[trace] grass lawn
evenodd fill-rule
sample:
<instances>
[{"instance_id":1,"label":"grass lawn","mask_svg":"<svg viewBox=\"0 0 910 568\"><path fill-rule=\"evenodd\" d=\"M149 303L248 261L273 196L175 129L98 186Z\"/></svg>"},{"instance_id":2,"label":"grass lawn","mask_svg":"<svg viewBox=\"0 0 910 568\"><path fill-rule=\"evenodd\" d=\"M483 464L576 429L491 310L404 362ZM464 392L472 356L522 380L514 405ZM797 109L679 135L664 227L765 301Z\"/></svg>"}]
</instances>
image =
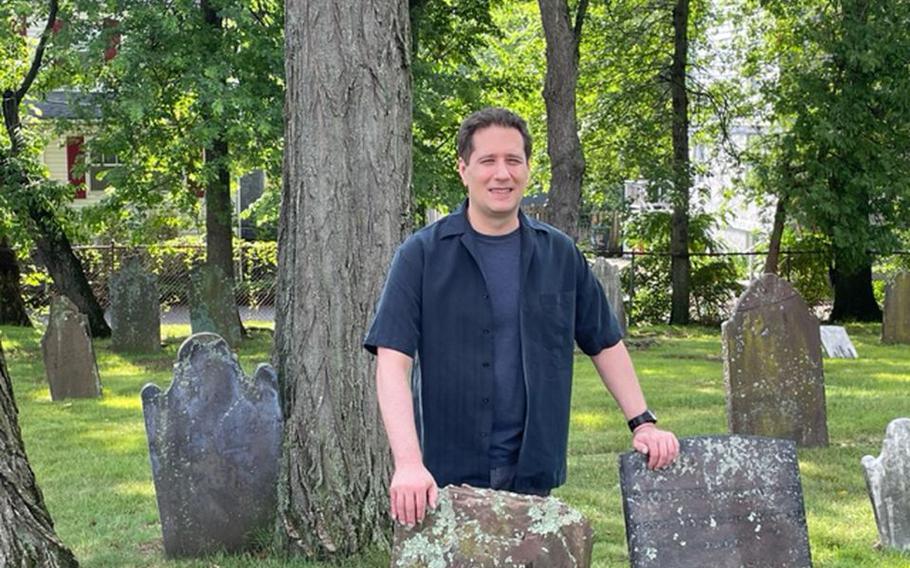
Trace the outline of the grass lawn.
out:
<instances>
[{"instance_id":1,"label":"grass lawn","mask_svg":"<svg viewBox=\"0 0 910 568\"><path fill-rule=\"evenodd\" d=\"M157 356L113 354L107 340L95 343L104 391L103 399L52 403L45 382L37 331L2 326L0 333L15 391L26 448L61 539L72 548L84 567L300 567L320 564L255 557L217 557L199 561L164 561L138 390L149 381L167 388L178 346L189 332L188 326L164 326L167 348ZM799 451L799 458L814 566L826 568L907 568L910 556L876 550L877 532L860 465L862 455L879 455L885 427L892 418L910 415L910 346L880 346L877 326L857 325L847 329L862 358L858 360L825 360L830 448ZM595 526L594 566L628 567L618 479L617 456L629 448L629 435L621 415L601 385L589 361L580 357L576 362L568 483L554 494L584 512ZM681 437L725 432L726 428L719 329L635 328L632 337L651 336L657 344L632 353L649 402L665 426ZM257 329L238 355L245 371L252 372L258 362L268 361L271 334ZM346 566L388 566L388 555L380 551L349 561Z\"/></svg>"}]
</instances>

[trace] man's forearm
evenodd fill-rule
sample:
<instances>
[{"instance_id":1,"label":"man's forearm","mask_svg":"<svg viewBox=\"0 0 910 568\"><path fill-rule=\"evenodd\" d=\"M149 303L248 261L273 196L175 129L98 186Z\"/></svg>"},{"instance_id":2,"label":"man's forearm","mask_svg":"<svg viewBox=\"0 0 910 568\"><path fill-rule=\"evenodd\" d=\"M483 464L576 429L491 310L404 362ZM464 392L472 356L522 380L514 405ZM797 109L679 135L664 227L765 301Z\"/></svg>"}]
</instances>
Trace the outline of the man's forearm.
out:
<instances>
[{"instance_id":1,"label":"man's forearm","mask_svg":"<svg viewBox=\"0 0 910 568\"><path fill-rule=\"evenodd\" d=\"M622 341L612 347L605 349L591 358L605 386L614 398L627 420L639 415L647 409L645 399L627 350Z\"/></svg>"},{"instance_id":2,"label":"man's forearm","mask_svg":"<svg viewBox=\"0 0 910 568\"><path fill-rule=\"evenodd\" d=\"M414 414L410 382L411 357L391 349L379 348L377 362L377 395L381 413L396 467L406 464L423 463L414 420Z\"/></svg>"}]
</instances>

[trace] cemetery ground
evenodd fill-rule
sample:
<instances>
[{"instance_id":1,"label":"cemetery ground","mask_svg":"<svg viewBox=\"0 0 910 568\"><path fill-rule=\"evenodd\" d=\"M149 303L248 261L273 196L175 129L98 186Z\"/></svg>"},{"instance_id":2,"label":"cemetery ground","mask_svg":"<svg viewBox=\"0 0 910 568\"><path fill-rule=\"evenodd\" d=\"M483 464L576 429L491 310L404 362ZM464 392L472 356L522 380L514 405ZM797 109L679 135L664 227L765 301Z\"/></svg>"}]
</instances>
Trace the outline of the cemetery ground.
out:
<instances>
[{"instance_id":1,"label":"cemetery ground","mask_svg":"<svg viewBox=\"0 0 910 568\"><path fill-rule=\"evenodd\" d=\"M2 343L13 382L26 449L62 541L72 548L83 567L300 567L320 564L255 555L172 562L164 559L139 395L142 385L153 381L164 389L169 385L177 348L189 332L188 325L167 325L161 330L167 348L155 355L123 354L111 352L109 339L94 342L104 391L102 399L51 402L42 367L39 343L42 330L1 327ZM880 345L878 325L855 325L846 327L861 357L857 360L824 359L830 447L798 450L813 563L819 568L896 568L910 566L910 556L876 549L877 531L860 464L863 455L878 456L887 422L910 413L910 348ZM628 567L618 479L617 455L629 449L629 433L622 418L585 357L577 357L567 483L553 493L587 515L595 528L594 566ZM632 356L650 403L665 426L681 437L726 432L720 329L649 327L631 329ZM269 360L271 333L262 322L238 353L245 372L252 373L257 363ZM388 566L388 555L379 551L345 562L344 566Z\"/></svg>"}]
</instances>

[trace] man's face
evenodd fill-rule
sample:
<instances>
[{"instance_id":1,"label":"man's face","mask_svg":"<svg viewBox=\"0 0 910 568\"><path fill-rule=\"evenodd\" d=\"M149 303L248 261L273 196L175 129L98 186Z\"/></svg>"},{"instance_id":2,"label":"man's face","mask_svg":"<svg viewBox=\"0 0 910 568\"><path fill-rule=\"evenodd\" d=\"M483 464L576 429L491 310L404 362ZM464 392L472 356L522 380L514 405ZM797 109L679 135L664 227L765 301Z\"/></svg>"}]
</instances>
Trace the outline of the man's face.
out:
<instances>
[{"instance_id":1,"label":"man's face","mask_svg":"<svg viewBox=\"0 0 910 568\"><path fill-rule=\"evenodd\" d=\"M459 158L459 174L468 191L471 221L488 222L499 222L516 216L525 189L529 181L529 165L524 153L524 142L520 132L516 129L492 125L475 132L472 139L473 149L467 164Z\"/></svg>"}]
</instances>

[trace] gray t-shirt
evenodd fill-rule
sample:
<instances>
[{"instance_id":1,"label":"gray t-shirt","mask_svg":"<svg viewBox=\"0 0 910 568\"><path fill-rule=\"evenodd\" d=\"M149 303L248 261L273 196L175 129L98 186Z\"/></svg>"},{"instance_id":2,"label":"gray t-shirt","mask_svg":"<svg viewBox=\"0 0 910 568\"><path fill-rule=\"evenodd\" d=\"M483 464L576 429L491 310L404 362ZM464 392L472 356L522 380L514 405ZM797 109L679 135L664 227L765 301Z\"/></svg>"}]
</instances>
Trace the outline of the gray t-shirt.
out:
<instances>
[{"instance_id":1,"label":"gray t-shirt","mask_svg":"<svg viewBox=\"0 0 910 568\"><path fill-rule=\"evenodd\" d=\"M494 325L493 332L494 416L489 455L492 468L517 463L523 433L526 410L526 398L521 355L521 345L519 321L520 264L521 240L520 229L506 235L492 236L475 233L480 263L486 282L492 305Z\"/></svg>"}]
</instances>

